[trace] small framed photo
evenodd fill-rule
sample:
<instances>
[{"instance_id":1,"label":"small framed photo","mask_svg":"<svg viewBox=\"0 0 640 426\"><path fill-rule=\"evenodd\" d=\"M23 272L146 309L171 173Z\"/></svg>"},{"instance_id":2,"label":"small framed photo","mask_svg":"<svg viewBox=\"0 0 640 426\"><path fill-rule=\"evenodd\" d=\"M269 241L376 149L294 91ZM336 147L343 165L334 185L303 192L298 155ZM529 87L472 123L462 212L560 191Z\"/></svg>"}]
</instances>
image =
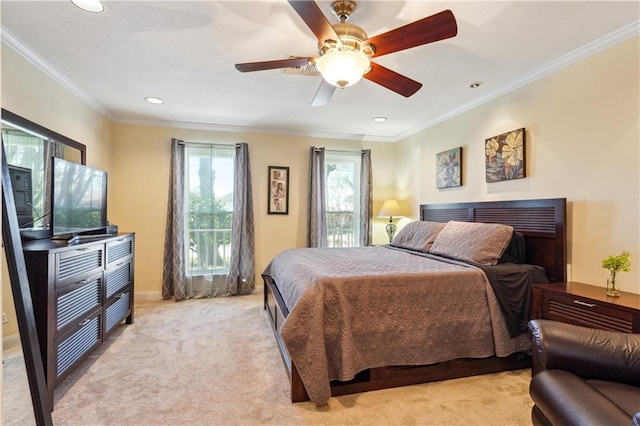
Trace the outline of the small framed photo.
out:
<instances>
[{"instance_id":1,"label":"small framed photo","mask_svg":"<svg viewBox=\"0 0 640 426\"><path fill-rule=\"evenodd\" d=\"M288 214L289 194L288 188L289 184L289 167L272 166L268 166L268 189L269 193L268 214Z\"/></svg>"}]
</instances>

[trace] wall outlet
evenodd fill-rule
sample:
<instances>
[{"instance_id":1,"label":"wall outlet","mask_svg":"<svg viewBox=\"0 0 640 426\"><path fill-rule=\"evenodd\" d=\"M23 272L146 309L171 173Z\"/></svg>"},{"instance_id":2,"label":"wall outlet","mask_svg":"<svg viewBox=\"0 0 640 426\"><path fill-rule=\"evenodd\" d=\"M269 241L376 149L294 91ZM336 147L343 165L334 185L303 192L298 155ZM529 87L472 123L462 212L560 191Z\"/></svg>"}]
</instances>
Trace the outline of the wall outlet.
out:
<instances>
[{"instance_id":1,"label":"wall outlet","mask_svg":"<svg viewBox=\"0 0 640 426\"><path fill-rule=\"evenodd\" d=\"M8 322L7 316L6 313L3 312L2 315L2 323L4 324Z\"/></svg>"}]
</instances>

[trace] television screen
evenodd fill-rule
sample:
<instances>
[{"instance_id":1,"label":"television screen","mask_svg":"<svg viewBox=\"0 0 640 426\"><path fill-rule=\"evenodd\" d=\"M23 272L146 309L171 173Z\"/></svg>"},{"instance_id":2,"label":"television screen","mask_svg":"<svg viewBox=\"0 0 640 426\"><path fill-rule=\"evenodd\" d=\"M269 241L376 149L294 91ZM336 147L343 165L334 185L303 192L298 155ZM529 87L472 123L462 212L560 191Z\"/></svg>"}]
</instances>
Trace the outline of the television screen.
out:
<instances>
[{"instance_id":1,"label":"television screen","mask_svg":"<svg viewBox=\"0 0 640 426\"><path fill-rule=\"evenodd\" d=\"M54 158L52 170L52 216L51 221L52 235L75 234L106 228L107 223L107 172L58 158Z\"/></svg>"}]
</instances>

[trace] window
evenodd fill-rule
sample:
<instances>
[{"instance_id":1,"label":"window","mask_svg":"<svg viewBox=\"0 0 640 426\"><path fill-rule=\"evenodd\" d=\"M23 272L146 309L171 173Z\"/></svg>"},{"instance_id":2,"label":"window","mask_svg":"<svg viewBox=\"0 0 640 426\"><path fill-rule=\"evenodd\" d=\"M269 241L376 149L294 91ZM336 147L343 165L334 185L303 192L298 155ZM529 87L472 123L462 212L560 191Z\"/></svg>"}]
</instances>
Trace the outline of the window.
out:
<instances>
[{"instance_id":1,"label":"window","mask_svg":"<svg viewBox=\"0 0 640 426\"><path fill-rule=\"evenodd\" d=\"M326 150L325 155L325 198L328 247L354 247L359 245L360 237L359 211L360 207L360 178L361 152L343 152Z\"/></svg>"},{"instance_id":2,"label":"window","mask_svg":"<svg viewBox=\"0 0 640 426\"><path fill-rule=\"evenodd\" d=\"M234 167L235 147L205 145L201 146L187 145L185 149L185 198L184 203L187 233L185 231L186 269L187 276L227 275L229 269L233 204Z\"/></svg>"}]
</instances>

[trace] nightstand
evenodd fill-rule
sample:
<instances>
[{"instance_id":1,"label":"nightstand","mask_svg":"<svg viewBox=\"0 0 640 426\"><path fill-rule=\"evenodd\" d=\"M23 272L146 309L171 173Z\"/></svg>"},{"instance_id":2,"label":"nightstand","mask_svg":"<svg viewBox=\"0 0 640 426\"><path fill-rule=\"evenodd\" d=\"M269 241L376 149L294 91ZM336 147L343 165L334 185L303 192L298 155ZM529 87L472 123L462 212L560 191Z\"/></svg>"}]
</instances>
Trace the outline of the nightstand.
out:
<instances>
[{"instance_id":1,"label":"nightstand","mask_svg":"<svg viewBox=\"0 0 640 426\"><path fill-rule=\"evenodd\" d=\"M622 292L619 297L607 297L605 288L576 282L567 283L539 284L533 285L533 318L549 319L587 327L633 333L640 333L640 294Z\"/></svg>"}]
</instances>

